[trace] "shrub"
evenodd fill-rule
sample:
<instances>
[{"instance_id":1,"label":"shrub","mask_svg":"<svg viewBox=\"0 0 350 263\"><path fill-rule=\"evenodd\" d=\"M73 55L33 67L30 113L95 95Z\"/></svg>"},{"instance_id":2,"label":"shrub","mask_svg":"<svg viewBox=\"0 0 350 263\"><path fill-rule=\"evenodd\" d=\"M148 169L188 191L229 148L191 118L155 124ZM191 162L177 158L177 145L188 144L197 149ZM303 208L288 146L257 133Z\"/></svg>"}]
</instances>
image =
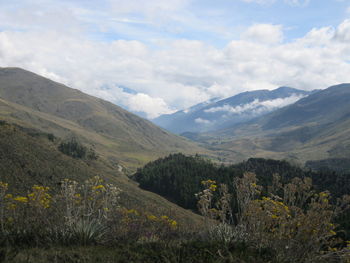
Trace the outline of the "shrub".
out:
<instances>
[{"instance_id":1,"label":"shrub","mask_svg":"<svg viewBox=\"0 0 350 263\"><path fill-rule=\"evenodd\" d=\"M332 259L337 258L349 259L350 251L345 245L344 241L337 237L337 226L333 221L338 215L348 209L350 202L350 196L345 196L332 205L330 194L326 191L318 193L312 192L312 182L310 178L294 178L290 183L284 184L280 183L278 175L274 175L272 185L269 189L268 196L261 196L261 188L257 183L255 175L247 172L243 177L234 179L235 196L234 201L238 207L233 226L235 230L233 236L235 242L243 242L261 251L265 249L271 249L274 253L277 262L328 262ZM209 188L207 183L207 188L197 195L199 197L198 206L203 215L212 219L219 219L223 221L221 217L214 218L211 211L219 209L218 202L213 202L216 189L210 181ZM215 214L225 214L227 223L231 222L226 206L222 206L221 210ZM223 191L216 200L221 200L226 195Z\"/></svg>"},{"instance_id":2,"label":"shrub","mask_svg":"<svg viewBox=\"0 0 350 263\"><path fill-rule=\"evenodd\" d=\"M19 245L40 246L50 244L77 245L87 245L117 242L121 240L147 243L172 239L177 231L177 222L165 215L160 216L151 214L145 211L141 212L134 209L127 209L119 206L120 189L112 184L107 184L100 177L96 176L81 183L66 179L61 182L60 191L53 195L48 187L34 185L32 191L24 195L15 195L7 193L9 184L0 182L0 234L3 244L7 242L13 245Z\"/></svg>"},{"instance_id":3,"label":"shrub","mask_svg":"<svg viewBox=\"0 0 350 263\"><path fill-rule=\"evenodd\" d=\"M71 227L72 235L71 237L73 242L77 245L82 245L84 246L93 244L102 243L105 241L104 239L108 231L108 228L99 221L96 219L81 219L73 224Z\"/></svg>"},{"instance_id":4,"label":"shrub","mask_svg":"<svg viewBox=\"0 0 350 263\"><path fill-rule=\"evenodd\" d=\"M233 226L225 223L221 223L217 224L210 226L207 232L207 239L215 242L219 242L227 245L231 243L234 239L235 237L235 230Z\"/></svg>"},{"instance_id":5,"label":"shrub","mask_svg":"<svg viewBox=\"0 0 350 263\"><path fill-rule=\"evenodd\" d=\"M58 149L63 153L74 158L78 158L81 159L86 157L87 149L87 148L79 143L76 138L72 137L69 141L63 142L59 145Z\"/></svg>"},{"instance_id":6,"label":"shrub","mask_svg":"<svg viewBox=\"0 0 350 263\"><path fill-rule=\"evenodd\" d=\"M48 140L52 141L53 143L55 141L56 137L53 135L55 134L49 133L47 135Z\"/></svg>"},{"instance_id":7,"label":"shrub","mask_svg":"<svg viewBox=\"0 0 350 263\"><path fill-rule=\"evenodd\" d=\"M126 241L139 242L143 243L159 241L161 240L164 241L171 239L175 234L178 228L178 223L174 220L165 215L159 216L154 215L149 213L145 211L141 211L134 209L119 208L121 209L119 211L121 220L121 224L114 225L114 232L118 234L120 240Z\"/></svg>"}]
</instances>

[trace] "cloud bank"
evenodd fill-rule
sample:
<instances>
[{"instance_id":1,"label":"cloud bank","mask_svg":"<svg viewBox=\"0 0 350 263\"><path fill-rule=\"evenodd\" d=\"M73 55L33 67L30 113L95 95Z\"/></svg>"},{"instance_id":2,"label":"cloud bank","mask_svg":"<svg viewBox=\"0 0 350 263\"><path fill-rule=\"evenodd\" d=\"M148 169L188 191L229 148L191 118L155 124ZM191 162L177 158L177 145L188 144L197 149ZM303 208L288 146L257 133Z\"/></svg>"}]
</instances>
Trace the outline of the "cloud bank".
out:
<instances>
[{"instance_id":1,"label":"cloud bank","mask_svg":"<svg viewBox=\"0 0 350 263\"><path fill-rule=\"evenodd\" d=\"M238 115L246 113L252 115L256 115L279 108L284 107L293 103L294 103L304 97L299 95L294 95L284 98L277 98L277 99L261 101L258 99L246 104L240 105L234 107L227 104L223 106L219 107L215 107L205 110L206 113L211 113L222 112L226 114L236 114Z\"/></svg>"},{"instance_id":2,"label":"cloud bank","mask_svg":"<svg viewBox=\"0 0 350 263\"><path fill-rule=\"evenodd\" d=\"M143 112L149 118L182 109L214 97L228 97L244 91L263 89L274 89L280 86L288 86L304 90L320 89L343 82L349 82L350 70L350 20L345 20L336 27L327 27L313 28L302 37L286 41L285 36L286 28L279 24L254 23L222 46L215 46L203 40L167 37L161 38L151 32L146 41L134 40L133 36L145 34L144 30L137 31L140 24L145 28L159 26L166 33L181 34L183 28L176 26L186 24L198 30L212 30L209 25L203 23L186 8L191 1L187 0L175 0L166 4L159 0L154 0L140 5L140 1L103 1L106 9L101 9L103 5L88 6L88 2L78 1L81 5L74 5L69 1L63 1L55 6L48 0L34 1L14 0L11 5L3 5L0 11L0 67L16 66L27 69L82 91L111 101L135 112ZM126 93L120 86L125 86L135 90L135 94ZM293 4L303 4L307 1L288 1ZM22 3L21 8L15 7L15 3ZM130 32L127 36L119 32ZM220 33L220 27L214 27ZM135 26L130 30L130 23ZM267 104L263 107L272 107Z\"/></svg>"}]
</instances>

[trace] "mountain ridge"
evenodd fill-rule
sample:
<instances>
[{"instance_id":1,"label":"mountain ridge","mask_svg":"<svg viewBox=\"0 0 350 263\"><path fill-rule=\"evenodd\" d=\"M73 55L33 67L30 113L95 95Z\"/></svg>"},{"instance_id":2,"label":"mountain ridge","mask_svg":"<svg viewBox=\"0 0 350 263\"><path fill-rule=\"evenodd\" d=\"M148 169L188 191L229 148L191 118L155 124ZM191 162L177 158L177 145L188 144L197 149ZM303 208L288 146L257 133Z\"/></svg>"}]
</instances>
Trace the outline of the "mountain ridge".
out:
<instances>
[{"instance_id":1,"label":"mountain ridge","mask_svg":"<svg viewBox=\"0 0 350 263\"><path fill-rule=\"evenodd\" d=\"M170 153L182 151L193 154L204 150L184 138L174 135L135 115L130 113L116 105L98 98L88 95L78 90L70 88L64 85L19 68L0 68L0 75L0 117L6 120L10 120L56 134L63 138L75 133L79 134L97 148L101 155L109 160L115 160L124 166L135 168L149 161Z\"/></svg>"},{"instance_id":2,"label":"mountain ridge","mask_svg":"<svg viewBox=\"0 0 350 263\"><path fill-rule=\"evenodd\" d=\"M136 182L132 181L128 175L147 162L169 154L181 151L190 154L202 151L208 152L190 141L170 133L110 103L73 89L30 72L17 68L1 68L0 74L0 181L9 183L10 192L29 192L33 185L39 185L48 186L52 192L58 191L60 183L64 178L82 182L94 176L99 176L108 182L117 185L122 191L120 204L129 209L134 208L138 210L156 214L167 214L170 210L177 215L173 217L180 222L194 226L201 222L201 218L190 211L181 208L161 197L153 193L140 189ZM74 137L82 147L93 150L97 157L93 159L70 156L59 149L62 144L68 142Z\"/></svg>"},{"instance_id":3,"label":"mountain ridge","mask_svg":"<svg viewBox=\"0 0 350 263\"><path fill-rule=\"evenodd\" d=\"M311 93L311 92L296 89L288 87L280 87L274 90L259 90L242 92L231 97L219 100L205 102L193 106L187 110L183 110L169 115L164 115L152 120L156 124L166 129L179 134L186 132L198 132L218 130L228 127L234 124L243 122L265 114L285 104L291 103Z\"/></svg>"},{"instance_id":4,"label":"mountain ridge","mask_svg":"<svg viewBox=\"0 0 350 263\"><path fill-rule=\"evenodd\" d=\"M197 141L205 142L208 148L214 148L219 151L221 150L232 158L232 154L238 158L243 160L250 157L283 158L294 161L303 163L310 160L318 160L332 158L346 158L350 151L350 109L348 101L350 101L350 84L345 83L338 85L332 86L324 90L317 91L302 99L290 105L244 123L237 124L222 130L202 134L192 135Z\"/></svg>"}]
</instances>

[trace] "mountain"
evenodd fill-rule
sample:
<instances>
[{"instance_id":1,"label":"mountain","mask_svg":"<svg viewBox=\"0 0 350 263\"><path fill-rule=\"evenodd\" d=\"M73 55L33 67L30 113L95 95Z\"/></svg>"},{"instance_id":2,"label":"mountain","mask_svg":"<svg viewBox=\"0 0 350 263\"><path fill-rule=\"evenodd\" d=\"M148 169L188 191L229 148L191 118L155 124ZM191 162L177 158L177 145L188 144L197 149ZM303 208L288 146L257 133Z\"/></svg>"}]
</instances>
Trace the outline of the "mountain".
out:
<instances>
[{"instance_id":1,"label":"mountain","mask_svg":"<svg viewBox=\"0 0 350 263\"><path fill-rule=\"evenodd\" d=\"M98 175L122 189L121 205L129 209L134 208L156 214L174 212L177 220L197 226L201 218L189 211L183 209L157 195L141 189L126 174L136 170L140 166L149 161L173 152L182 152L193 153L206 151L183 138L171 134L113 104L86 94L19 68L0 68L0 181L9 183L9 192L28 192L34 184L49 186L51 191L56 191L61 180L65 178L82 181ZM70 142L74 137L80 146L95 152L94 158L72 156L61 150L61 146Z\"/></svg>"},{"instance_id":2,"label":"mountain","mask_svg":"<svg viewBox=\"0 0 350 263\"><path fill-rule=\"evenodd\" d=\"M203 109L207 106L212 104L219 100L218 98L214 98L209 100L195 105L187 109L178 111L174 113L170 114L164 114L156 118L151 120L155 124L168 130L175 133L179 134L186 131L193 131L198 123L194 122L194 117Z\"/></svg>"},{"instance_id":3,"label":"mountain","mask_svg":"<svg viewBox=\"0 0 350 263\"><path fill-rule=\"evenodd\" d=\"M244 123L236 124L229 128L205 134L199 135L197 139L204 141L214 149L223 151L231 158L235 158L242 159L253 156L258 157L280 158L285 158L300 162L304 162L308 160L318 160L332 158L347 158L350 153L350 84L340 84L314 93L290 105Z\"/></svg>"},{"instance_id":4,"label":"mountain","mask_svg":"<svg viewBox=\"0 0 350 263\"><path fill-rule=\"evenodd\" d=\"M222 100L214 99L194 106L186 110L179 111L173 114L163 115L153 120L154 123L172 132L180 134L187 132L199 132L217 130L226 128L238 123L244 122L272 111L276 109L292 103L310 94L310 92L287 87L281 87L272 91L266 90L259 90L241 93L231 97Z\"/></svg>"},{"instance_id":5,"label":"mountain","mask_svg":"<svg viewBox=\"0 0 350 263\"><path fill-rule=\"evenodd\" d=\"M4 120L40 130L48 133L52 133L56 136L62 138L78 135L83 142L95 148L100 156L111 163L134 169L140 165L164 155L175 152L183 152L192 153L204 151L194 144L157 127L150 122L139 117L109 102L86 94L19 68L0 68L0 118Z\"/></svg>"},{"instance_id":6,"label":"mountain","mask_svg":"<svg viewBox=\"0 0 350 263\"><path fill-rule=\"evenodd\" d=\"M8 123L4 121L0 121L0 181L8 183L10 193L29 193L33 185L41 185L50 187L50 193L57 193L61 181L65 179L69 179L81 182L98 175L110 183L117 185L123 192L119 204L129 209L132 208L156 214L162 213L167 214L171 211L174 213L174 217L180 222L196 225L201 222L201 218L187 210L181 208L161 197L153 193L146 191L140 189L137 184L124 175L115 167L109 165L101 158L94 160L89 160L69 157L58 150L58 146L60 139L44 132L37 130Z\"/></svg>"}]
</instances>

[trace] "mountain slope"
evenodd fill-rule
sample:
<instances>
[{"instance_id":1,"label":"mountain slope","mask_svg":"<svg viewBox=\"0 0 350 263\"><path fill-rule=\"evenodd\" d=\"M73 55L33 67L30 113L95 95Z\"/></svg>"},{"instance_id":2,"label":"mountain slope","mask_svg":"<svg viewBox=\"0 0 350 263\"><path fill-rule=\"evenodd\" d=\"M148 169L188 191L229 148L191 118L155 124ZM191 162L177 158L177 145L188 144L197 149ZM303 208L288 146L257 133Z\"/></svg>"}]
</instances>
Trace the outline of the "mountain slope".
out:
<instances>
[{"instance_id":1,"label":"mountain slope","mask_svg":"<svg viewBox=\"0 0 350 263\"><path fill-rule=\"evenodd\" d=\"M24 70L15 68L2 68L0 72L0 181L9 183L11 192L23 191L27 192L35 184L50 186L52 192L56 189L62 179L67 178L82 181L98 175L110 182L114 183L123 190L120 203L127 208L134 208L156 214L167 214L171 211L179 222L186 222L193 226L200 224L200 217L177 206L157 195L140 189L137 184L125 175L125 170L132 171L148 161L173 152L183 151L189 153L203 150L182 138L171 134L136 116L110 103L83 93ZM83 145L88 148L93 148L99 156L97 160L73 158L64 154L59 149L59 145L74 136Z\"/></svg>"},{"instance_id":2,"label":"mountain slope","mask_svg":"<svg viewBox=\"0 0 350 263\"><path fill-rule=\"evenodd\" d=\"M240 154L240 158L254 156L276 158L287 158L302 162L309 160L317 160L331 158L346 158L350 153L350 84L341 84L316 92L300 100L293 104L242 124L236 125L230 128L208 134L206 134L206 142L212 145L216 144L216 148L230 152L235 151L236 155Z\"/></svg>"},{"instance_id":3,"label":"mountain slope","mask_svg":"<svg viewBox=\"0 0 350 263\"><path fill-rule=\"evenodd\" d=\"M154 123L164 128L176 133L193 132L199 132L223 129L231 126L237 123L243 122L265 114L283 106L290 104L308 95L310 92L295 89L287 87L281 87L272 91L266 90L259 90L241 93L223 100L217 100L210 101L193 106L187 110L181 111L168 115L163 115L153 120Z\"/></svg>"},{"instance_id":4,"label":"mountain slope","mask_svg":"<svg viewBox=\"0 0 350 263\"><path fill-rule=\"evenodd\" d=\"M76 134L80 135L83 141L95 147L102 157L112 162L119 163L127 167L137 167L146 162L169 153L182 151L189 153L202 152L200 148L180 137L171 134L157 127L150 122L136 116L109 102L88 95L30 72L17 68L0 68L0 118L52 133L63 138Z\"/></svg>"},{"instance_id":5,"label":"mountain slope","mask_svg":"<svg viewBox=\"0 0 350 263\"><path fill-rule=\"evenodd\" d=\"M30 191L33 185L42 185L50 187L50 192L55 192L59 189L59 185L62 180L66 178L80 182L91 178L94 176L99 175L107 181L116 185L123 190L120 203L128 209L134 208L156 214L162 213L168 215L170 210L180 222L188 223L194 226L198 224L201 219L199 216L179 207L159 196L153 193L142 190L132 181L113 167L106 165L103 159L91 160L86 160L69 157L58 150L59 138L54 139L47 134L37 130L10 124L0 121L0 181L7 182L11 193L26 192Z\"/></svg>"},{"instance_id":6,"label":"mountain slope","mask_svg":"<svg viewBox=\"0 0 350 263\"><path fill-rule=\"evenodd\" d=\"M331 123L337 120L345 119L349 117L350 111L349 101L350 93L350 84L340 84L318 92L291 105L273 113L260 121L262 124L263 129L280 128L287 126L298 125L314 122L320 124Z\"/></svg>"},{"instance_id":7,"label":"mountain slope","mask_svg":"<svg viewBox=\"0 0 350 263\"><path fill-rule=\"evenodd\" d=\"M194 117L203 109L207 106L213 104L220 99L214 98L213 99L197 104L187 109L178 111L174 113L170 114L165 114L158 117L152 120L152 122L161 127L178 134L188 131L195 131L196 129L195 127L196 125Z\"/></svg>"}]
</instances>

